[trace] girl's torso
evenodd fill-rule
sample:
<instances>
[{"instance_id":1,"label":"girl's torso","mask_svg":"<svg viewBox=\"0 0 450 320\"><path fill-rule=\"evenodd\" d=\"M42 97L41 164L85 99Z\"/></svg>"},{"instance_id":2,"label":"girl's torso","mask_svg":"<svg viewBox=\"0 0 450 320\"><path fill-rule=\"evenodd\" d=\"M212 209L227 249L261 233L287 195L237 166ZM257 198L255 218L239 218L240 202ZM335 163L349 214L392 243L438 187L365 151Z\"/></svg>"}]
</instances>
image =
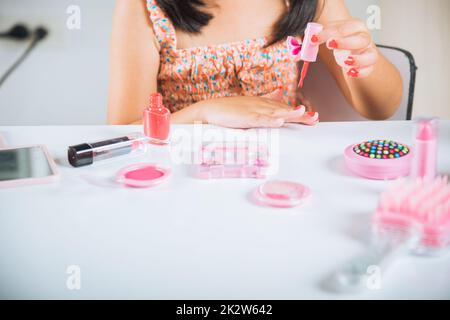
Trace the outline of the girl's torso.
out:
<instances>
[{"instance_id":1,"label":"girl's torso","mask_svg":"<svg viewBox=\"0 0 450 320\"><path fill-rule=\"evenodd\" d=\"M298 102L296 97L298 76L298 64L289 54L285 41L266 47L274 24L287 11L283 1L237 0L224 1L221 6L212 8L214 17L207 26L202 29L201 35L195 36L176 30L171 22L154 0L147 0L147 5L156 38L159 44L160 60L160 69L158 75L158 91L163 94L165 105L174 112L201 100L242 95L247 96L263 96L282 88L284 102L295 106ZM261 5L255 7L255 1Z\"/></svg>"}]
</instances>

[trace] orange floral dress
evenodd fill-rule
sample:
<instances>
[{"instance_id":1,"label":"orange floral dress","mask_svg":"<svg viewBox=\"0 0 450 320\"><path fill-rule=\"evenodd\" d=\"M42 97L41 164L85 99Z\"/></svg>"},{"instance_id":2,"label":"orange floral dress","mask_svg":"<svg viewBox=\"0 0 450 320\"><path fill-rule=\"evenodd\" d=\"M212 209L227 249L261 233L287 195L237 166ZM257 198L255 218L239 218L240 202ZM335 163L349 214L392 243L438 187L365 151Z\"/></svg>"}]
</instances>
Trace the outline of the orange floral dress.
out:
<instances>
[{"instance_id":1,"label":"orange floral dress","mask_svg":"<svg viewBox=\"0 0 450 320\"><path fill-rule=\"evenodd\" d=\"M174 26L154 0L147 0L147 5L156 38L159 43L160 63L160 69L158 75L158 90L163 96L165 106L174 112L199 101L216 98L240 96L261 96L269 94L281 88L283 95L283 100L290 105L297 106L297 85L299 76L298 65L294 58L290 55L285 40L267 47L268 37L224 44L182 49L177 49L177 41Z\"/></svg>"}]
</instances>

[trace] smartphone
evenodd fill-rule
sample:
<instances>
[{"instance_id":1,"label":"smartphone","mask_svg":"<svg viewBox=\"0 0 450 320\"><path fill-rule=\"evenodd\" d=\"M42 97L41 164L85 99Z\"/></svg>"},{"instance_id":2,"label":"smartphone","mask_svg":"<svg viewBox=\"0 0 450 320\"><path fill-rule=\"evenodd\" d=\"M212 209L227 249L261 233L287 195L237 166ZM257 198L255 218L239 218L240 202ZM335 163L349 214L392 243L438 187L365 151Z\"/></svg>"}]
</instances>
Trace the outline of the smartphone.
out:
<instances>
[{"instance_id":1,"label":"smartphone","mask_svg":"<svg viewBox=\"0 0 450 320\"><path fill-rule=\"evenodd\" d=\"M4 148L0 149L0 187L12 187L25 185L40 184L53 182L59 179L59 174L55 162L51 157L46 147L42 145L37 145L31 146L9 148Z\"/></svg>"}]
</instances>

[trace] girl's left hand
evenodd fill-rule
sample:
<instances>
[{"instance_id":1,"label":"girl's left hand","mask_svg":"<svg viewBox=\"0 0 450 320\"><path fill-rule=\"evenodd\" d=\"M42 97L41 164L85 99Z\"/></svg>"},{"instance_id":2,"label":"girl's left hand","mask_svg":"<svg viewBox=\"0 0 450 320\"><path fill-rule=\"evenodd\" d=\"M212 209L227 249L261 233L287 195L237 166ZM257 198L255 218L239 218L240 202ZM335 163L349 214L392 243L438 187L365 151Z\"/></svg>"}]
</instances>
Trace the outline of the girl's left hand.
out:
<instances>
[{"instance_id":1,"label":"girl's left hand","mask_svg":"<svg viewBox=\"0 0 450 320\"><path fill-rule=\"evenodd\" d=\"M357 20L347 20L335 22L324 27L322 32L312 37L312 42L321 44L326 43L327 48L334 51L334 54L337 64L342 67L347 76L353 78L359 78L368 77L374 71L374 67L379 58L378 51L375 44L373 43L371 34L364 22Z\"/></svg>"}]
</instances>

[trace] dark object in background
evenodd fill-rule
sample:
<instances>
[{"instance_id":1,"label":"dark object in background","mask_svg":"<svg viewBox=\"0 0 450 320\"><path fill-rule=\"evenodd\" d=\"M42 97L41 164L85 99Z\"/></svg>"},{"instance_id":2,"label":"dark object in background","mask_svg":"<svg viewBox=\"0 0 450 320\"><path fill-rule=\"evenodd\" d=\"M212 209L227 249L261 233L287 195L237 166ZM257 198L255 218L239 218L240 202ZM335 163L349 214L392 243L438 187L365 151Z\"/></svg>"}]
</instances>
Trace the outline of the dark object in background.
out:
<instances>
[{"instance_id":1,"label":"dark object in background","mask_svg":"<svg viewBox=\"0 0 450 320\"><path fill-rule=\"evenodd\" d=\"M20 41L29 39L31 36L32 40L24 52L16 61L11 67L7 69L5 73L1 76L0 81L0 88L7 79L27 57L40 41L47 37L49 31L44 27L38 27L32 32L24 25L20 24L16 24L9 30L0 34L0 39L13 40Z\"/></svg>"},{"instance_id":2,"label":"dark object in background","mask_svg":"<svg viewBox=\"0 0 450 320\"><path fill-rule=\"evenodd\" d=\"M0 38L4 38L16 40L24 40L29 38L30 36L30 32L28 28L24 25L20 24L16 24L9 30L5 32L0 33Z\"/></svg>"}]
</instances>

